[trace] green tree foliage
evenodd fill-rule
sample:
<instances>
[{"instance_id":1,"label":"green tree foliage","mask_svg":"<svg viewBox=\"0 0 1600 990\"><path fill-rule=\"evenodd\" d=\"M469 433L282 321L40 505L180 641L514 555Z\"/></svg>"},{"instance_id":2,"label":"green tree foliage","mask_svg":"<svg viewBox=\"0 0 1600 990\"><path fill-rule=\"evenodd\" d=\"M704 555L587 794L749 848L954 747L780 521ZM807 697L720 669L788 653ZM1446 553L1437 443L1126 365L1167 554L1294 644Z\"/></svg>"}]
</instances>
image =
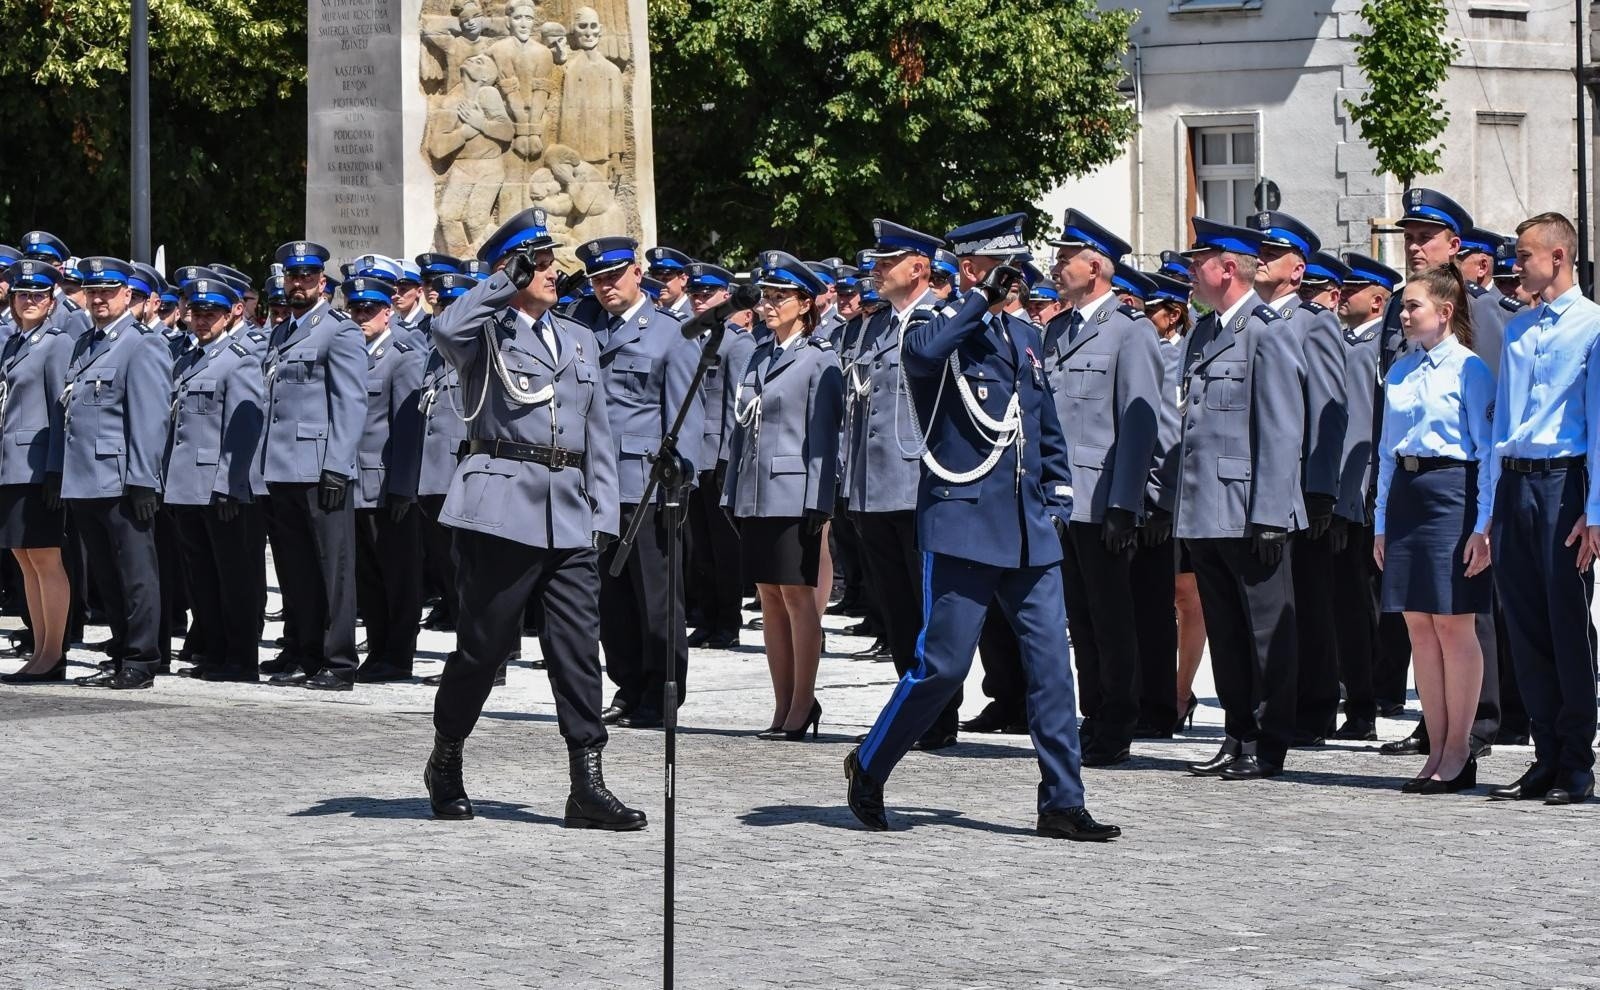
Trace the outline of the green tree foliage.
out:
<instances>
[{"instance_id":1,"label":"green tree foliage","mask_svg":"<svg viewBox=\"0 0 1600 990\"><path fill-rule=\"evenodd\" d=\"M305 127L305 0L150 0L153 231L155 244L166 244L169 267L188 262L231 261L260 274L276 244L302 234L306 131ZM129 3L97 0L0 0L0 13L11 32L0 51L0 204L0 241L13 244L30 228L51 229L79 255L129 253Z\"/></svg>"},{"instance_id":2,"label":"green tree foliage","mask_svg":"<svg viewBox=\"0 0 1600 990\"><path fill-rule=\"evenodd\" d=\"M1447 10L1442 0L1366 0L1359 12L1370 30L1354 36L1358 63L1370 85L1359 101L1345 103L1363 138L1376 155L1381 173L1391 174L1405 187L1417 176L1438 172L1440 149L1435 143L1448 124L1449 114L1437 93L1460 49L1456 42L1445 37Z\"/></svg>"},{"instance_id":3,"label":"green tree foliage","mask_svg":"<svg viewBox=\"0 0 1600 990\"><path fill-rule=\"evenodd\" d=\"M781 247L811 258L866 244L872 216L885 216L934 233L982 215L1026 209L1053 186L1116 158L1136 125L1131 107L1117 90L1134 11L1097 11L1091 0L651 0L650 23L658 225L664 240L734 265L746 265L760 248ZM1049 221L1036 215L1033 233Z\"/></svg>"}]
</instances>

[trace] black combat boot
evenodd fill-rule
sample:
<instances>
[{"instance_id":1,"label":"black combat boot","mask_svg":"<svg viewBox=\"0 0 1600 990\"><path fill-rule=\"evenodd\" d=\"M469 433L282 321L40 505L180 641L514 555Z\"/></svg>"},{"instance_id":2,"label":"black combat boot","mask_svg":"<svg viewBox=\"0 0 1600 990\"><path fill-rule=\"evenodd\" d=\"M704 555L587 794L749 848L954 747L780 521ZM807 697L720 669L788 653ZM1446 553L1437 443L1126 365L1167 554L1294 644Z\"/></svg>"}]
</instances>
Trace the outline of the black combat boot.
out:
<instances>
[{"instance_id":1,"label":"black combat boot","mask_svg":"<svg viewBox=\"0 0 1600 990\"><path fill-rule=\"evenodd\" d=\"M444 820L471 820L474 816L473 808L465 790L462 776L464 739L452 739L436 731L434 747L425 769L424 780L429 795L434 819Z\"/></svg>"},{"instance_id":2,"label":"black combat boot","mask_svg":"<svg viewBox=\"0 0 1600 990\"><path fill-rule=\"evenodd\" d=\"M600 747L569 750L569 763L571 790L565 807L565 827L624 831L643 829L647 824L645 812L626 807L606 786L603 777Z\"/></svg>"}]
</instances>

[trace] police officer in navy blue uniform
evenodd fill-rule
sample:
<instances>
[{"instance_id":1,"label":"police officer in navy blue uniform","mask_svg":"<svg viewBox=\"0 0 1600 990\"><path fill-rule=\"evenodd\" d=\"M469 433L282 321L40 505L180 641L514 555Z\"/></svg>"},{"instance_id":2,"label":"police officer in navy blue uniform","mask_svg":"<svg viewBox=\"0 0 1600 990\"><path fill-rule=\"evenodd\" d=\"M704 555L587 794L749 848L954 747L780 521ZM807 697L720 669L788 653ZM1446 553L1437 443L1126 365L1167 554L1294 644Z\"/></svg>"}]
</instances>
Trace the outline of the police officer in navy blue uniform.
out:
<instances>
[{"instance_id":1,"label":"police officer in navy blue uniform","mask_svg":"<svg viewBox=\"0 0 1600 990\"><path fill-rule=\"evenodd\" d=\"M357 602L367 630L368 653L355 678L364 684L406 680L411 677L421 612L421 586L419 514L412 510L417 496L422 427L419 399L424 357L409 331L392 329L394 287L383 280L358 275L343 284L347 304L365 339L368 359L365 422L357 449L358 473L352 492L355 508Z\"/></svg>"},{"instance_id":2,"label":"police officer in navy blue uniform","mask_svg":"<svg viewBox=\"0 0 1600 990\"><path fill-rule=\"evenodd\" d=\"M1141 526L1147 515L1147 489L1159 437L1162 367L1157 338L1142 309L1119 302L1113 271L1130 246L1084 213L1068 209L1060 238L1049 242L1057 251L1052 273L1073 307L1053 320L1046 335L1046 367L1072 467L1073 506L1062 541L1062 574L1066 611L1077 665L1085 765L1106 766L1127 760L1139 713L1141 653L1130 570ZM1132 270L1121 279L1132 291L1149 292L1152 288L1134 285L1131 275L1149 281Z\"/></svg>"},{"instance_id":3,"label":"police officer in navy blue uniform","mask_svg":"<svg viewBox=\"0 0 1600 990\"><path fill-rule=\"evenodd\" d=\"M241 301L233 287L216 278L191 279L181 290L196 345L174 364L171 421L166 448L164 504L172 515L184 578L193 611L189 640L198 637L207 650L189 675L211 681L257 681L264 587L264 526L258 501L265 495L258 456L266 400L259 353L228 328Z\"/></svg>"},{"instance_id":4,"label":"police officer in navy blue uniform","mask_svg":"<svg viewBox=\"0 0 1600 990\"><path fill-rule=\"evenodd\" d=\"M587 328L554 314L558 271L543 209L531 208L512 217L487 239L479 255L500 269L438 315L433 326L433 344L458 372L471 433L440 518L455 531L461 612L457 651L447 661L434 706L435 743L424 777L435 817L460 820L474 815L462 778L462 753L502 664L519 646L524 609L531 595L543 601L547 618L539 644L552 684L559 729L567 744L572 788L564 814L567 827L631 830L645 827L646 815L622 804L604 785L601 754L608 735L601 718L598 549L619 534L616 462L597 340Z\"/></svg>"},{"instance_id":5,"label":"police officer in navy blue uniform","mask_svg":"<svg viewBox=\"0 0 1600 990\"><path fill-rule=\"evenodd\" d=\"M1039 788L1039 835L1080 840L1106 840L1120 835L1120 828L1096 822L1085 807L1071 672L1062 661L1068 654L1060 566L1060 531L1071 514L1073 494L1068 455L1041 361L1043 343L1028 322L1006 317L1002 311L1022 277L1008 261L1025 252L1021 213L968 224L946 235L961 263L962 286L971 295L907 334L901 350L927 446L917 508L918 542L923 551L924 623L916 669L902 677L869 734L845 761L850 809L868 829L887 830L882 787L895 766L947 703L968 672L986 608L996 598L1017 631L1029 680L1028 714L1043 779Z\"/></svg>"},{"instance_id":6,"label":"police officer in navy blue uniform","mask_svg":"<svg viewBox=\"0 0 1600 990\"><path fill-rule=\"evenodd\" d=\"M150 687L161 658L159 648L159 570L153 530L162 485L161 468L170 400L171 362L162 336L134 320L130 312L132 266L118 259L91 256L80 262L94 330L80 337L67 370L66 390L63 394L65 442L59 497L67 503L90 560L102 569L99 582L118 649L111 668L78 683L122 689Z\"/></svg>"},{"instance_id":7,"label":"police officer in navy blue uniform","mask_svg":"<svg viewBox=\"0 0 1600 990\"><path fill-rule=\"evenodd\" d=\"M350 690L358 667L355 647L354 502L349 490L357 469L357 449L367 411L365 383L367 360L360 327L322 299L323 267L329 256L326 248L306 240L282 244L275 255L284 268L292 317L275 328L264 356L267 408L262 449L262 475L268 487L274 558L285 603L287 633L293 631L282 666L271 683L334 691Z\"/></svg>"},{"instance_id":8,"label":"police officer in navy blue uniform","mask_svg":"<svg viewBox=\"0 0 1600 990\"><path fill-rule=\"evenodd\" d=\"M1187 542L1202 602L1219 700L1225 712L1227 737L1214 759L1190 766L1190 772L1232 781L1279 775L1296 727L1296 633L1292 572L1293 534L1305 527L1301 458L1304 425L1305 389L1300 343L1278 312L1262 302L1253 287L1261 246L1260 232L1195 217L1195 244L1189 251L1194 295L1214 309L1191 333L1186 360L1183 436L1174 535Z\"/></svg>"},{"instance_id":9,"label":"police officer in navy blue uniform","mask_svg":"<svg viewBox=\"0 0 1600 990\"><path fill-rule=\"evenodd\" d=\"M691 559L689 569L701 591L702 626L689 636L688 646L724 649L737 645L742 618L740 612L741 581L738 533L719 505L728 467L729 445L734 427L734 397L756 345L750 331L731 319L726 324L716 362L706 371L701 392L704 417L702 432L703 463L699 483L690 500ZM705 262L691 262L687 269L686 292L691 301L692 315L697 316L727 302L734 282L733 272Z\"/></svg>"},{"instance_id":10,"label":"police officer in navy blue uniform","mask_svg":"<svg viewBox=\"0 0 1600 990\"><path fill-rule=\"evenodd\" d=\"M431 341L431 322L477 282L462 274L447 272L435 275L428 287L435 310L423 323L429 343L426 348L418 404L422 425L418 486L418 506L424 515L420 522L426 572L439 592L439 602L422 627L446 632L455 630L458 616L456 597L457 578L449 530L440 521L440 513L457 465L457 451L468 435L458 373ZM438 675L433 675L423 683L438 684Z\"/></svg>"},{"instance_id":11,"label":"police officer in navy blue uniform","mask_svg":"<svg viewBox=\"0 0 1600 990\"><path fill-rule=\"evenodd\" d=\"M650 471L649 459L682 405L689 405L677 450L696 473L702 464L703 409L700 396L689 389L699 358L697 342L684 340L679 319L657 310L642 291L636 241L623 236L585 242L576 252L595 288L595 296L575 310L574 316L592 328L599 342L612 438L617 448L619 495L624 529L640 506ZM607 673L618 689L605 713L606 721L627 727L652 728L663 724L662 693L667 674L665 655L671 650L677 683L683 690L687 671L687 650L682 607L672 608L667 597L668 540L682 537L667 532L664 513L654 510L649 525L643 527L621 576L610 576L611 552L601 554L601 626Z\"/></svg>"}]
</instances>

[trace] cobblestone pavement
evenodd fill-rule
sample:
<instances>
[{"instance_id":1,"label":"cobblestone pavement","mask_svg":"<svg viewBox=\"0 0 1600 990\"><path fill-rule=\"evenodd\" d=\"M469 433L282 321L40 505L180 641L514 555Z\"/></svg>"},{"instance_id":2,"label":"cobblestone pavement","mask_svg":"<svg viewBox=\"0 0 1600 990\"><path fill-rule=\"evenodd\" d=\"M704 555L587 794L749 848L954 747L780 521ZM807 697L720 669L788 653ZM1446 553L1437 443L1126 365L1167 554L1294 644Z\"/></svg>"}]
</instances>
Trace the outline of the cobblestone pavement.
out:
<instances>
[{"instance_id":1,"label":"cobblestone pavement","mask_svg":"<svg viewBox=\"0 0 1600 990\"><path fill-rule=\"evenodd\" d=\"M1137 744L1132 764L1085 773L1093 811L1127 830L1120 843L1087 847L1032 836L1036 770L1025 737L984 736L941 754L910 754L889 785L898 830L883 835L858 831L843 803L842 759L888 694L892 668L842 656L866 644L838 633L845 621L834 617L818 693L826 710L821 744L760 743L745 734L768 723L771 699L757 632L738 651L695 652L679 750L677 986L688 988L1166 988L1236 990L1279 987L1599 987L1600 911L1594 906L1596 809L1491 804L1479 796L1411 797L1395 790L1418 761L1379 757L1370 743L1294 753L1281 780L1232 784L1183 776L1182 762L1211 754L1221 714L1209 698L1193 731L1179 740ZM468 784L481 818L468 824L431 822L419 775L431 738L431 689L418 685L368 686L337 696L171 678L132 696L72 687L0 688L0 784L9 811L0 873L0 987L232 988L647 987L661 985L662 734L618 730L607 751L608 782L652 817L649 830L621 836L561 829L567 769L544 673L517 663L468 746ZM1520 774L1529 751L1501 748L1484 763L1482 777L1497 783ZM450 637L426 632L419 674L436 671ZM1404 736L1412 722L1385 721L1384 738Z\"/></svg>"}]
</instances>

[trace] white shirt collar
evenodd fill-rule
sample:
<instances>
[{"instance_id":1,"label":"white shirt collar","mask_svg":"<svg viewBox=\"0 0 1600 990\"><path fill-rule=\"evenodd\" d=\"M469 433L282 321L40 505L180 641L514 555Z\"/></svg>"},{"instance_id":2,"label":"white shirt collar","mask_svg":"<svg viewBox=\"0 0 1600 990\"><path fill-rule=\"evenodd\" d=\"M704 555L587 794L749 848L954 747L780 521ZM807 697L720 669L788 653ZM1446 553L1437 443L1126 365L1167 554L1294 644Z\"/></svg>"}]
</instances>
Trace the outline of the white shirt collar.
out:
<instances>
[{"instance_id":1,"label":"white shirt collar","mask_svg":"<svg viewBox=\"0 0 1600 990\"><path fill-rule=\"evenodd\" d=\"M1354 328L1350 332L1351 334L1358 337L1364 336L1376 325L1382 322L1383 316L1378 316Z\"/></svg>"},{"instance_id":2,"label":"white shirt collar","mask_svg":"<svg viewBox=\"0 0 1600 990\"><path fill-rule=\"evenodd\" d=\"M1297 300L1299 297L1297 292L1291 291L1275 299L1269 304L1272 309L1281 314L1282 314L1291 300Z\"/></svg>"},{"instance_id":3,"label":"white shirt collar","mask_svg":"<svg viewBox=\"0 0 1600 990\"><path fill-rule=\"evenodd\" d=\"M1235 317L1248 301L1259 298L1253 292L1248 292L1228 308L1220 317L1221 325L1225 327L1232 323Z\"/></svg>"},{"instance_id":4,"label":"white shirt collar","mask_svg":"<svg viewBox=\"0 0 1600 990\"><path fill-rule=\"evenodd\" d=\"M1115 290L1111 289L1087 303L1079 309L1082 319L1082 324L1087 325L1100 308L1116 298Z\"/></svg>"},{"instance_id":5,"label":"white shirt collar","mask_svg":"<svg viewBox=\"0 0 1600 990\"><path fill-rule=\"evenodd\" d=\"M369 355L373 355L393 334L392 328L386 327L380 335L367 344L367 351Z\"/></svg>"},{"instance_id":6,"label":"white shirt collar","mask_svg":"<svg viewBox=\"0 0 1600 990\"><path fill-rule=\"evenodd\" d=\"M648 294L641 292L640 299L621 316L621 325L625 325L634 320L645 306L652 304Z\"/></svg>"}]
</instances>

